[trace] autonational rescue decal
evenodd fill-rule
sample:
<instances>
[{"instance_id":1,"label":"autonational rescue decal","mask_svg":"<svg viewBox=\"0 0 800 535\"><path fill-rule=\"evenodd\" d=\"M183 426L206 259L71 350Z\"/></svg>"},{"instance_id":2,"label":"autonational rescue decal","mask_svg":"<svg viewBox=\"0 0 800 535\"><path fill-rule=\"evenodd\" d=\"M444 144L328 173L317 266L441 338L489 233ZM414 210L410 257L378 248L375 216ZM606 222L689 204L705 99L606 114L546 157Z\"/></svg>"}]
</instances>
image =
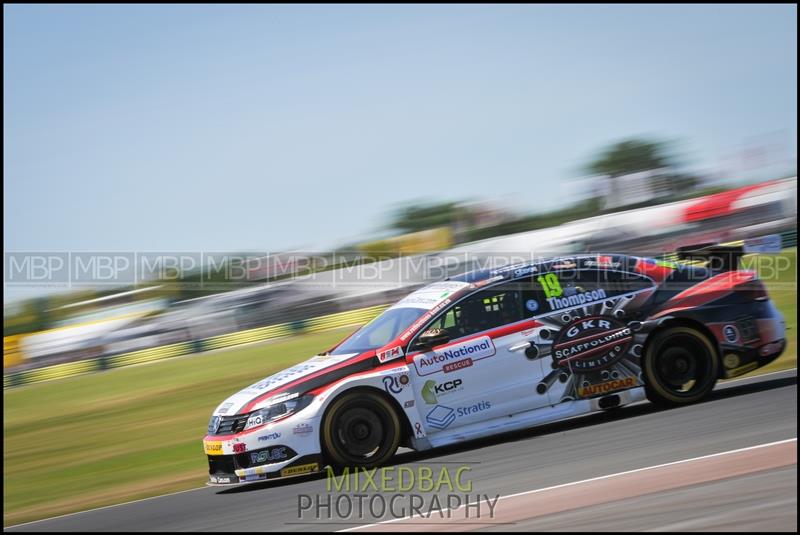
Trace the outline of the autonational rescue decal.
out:
<instances>
[{"instance_id":1,"label":"autonational rescue decal","mask_svg":"<svg viewBox=\"0 0 800 535\"><path fill-rule=\"evenodd\" d=\"M422 376L444 371L458 369L462 367L457 364L463 361L469 361L468 365L472 365L472 362L495 355L496 350L491 338L487 336L472 339L435 349L434 351L418 355L413 359L418 374Z\"/></svg>"}]
</instances>

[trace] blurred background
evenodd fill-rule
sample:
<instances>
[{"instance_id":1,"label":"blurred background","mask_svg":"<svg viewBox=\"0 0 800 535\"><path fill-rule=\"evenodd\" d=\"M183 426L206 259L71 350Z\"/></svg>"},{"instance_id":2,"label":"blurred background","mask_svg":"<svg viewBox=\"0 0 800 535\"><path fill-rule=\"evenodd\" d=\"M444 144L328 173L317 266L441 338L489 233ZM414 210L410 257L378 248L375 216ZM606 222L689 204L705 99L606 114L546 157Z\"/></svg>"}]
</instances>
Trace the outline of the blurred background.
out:
<instances>
[{"instance_id":1,"label":"blurred background","mask_svg":"<svg viewBox=\"0 0 800 535\"><path fill-rule=\"evenodd\" d=\"M4 6L4 337L5 459L19 461L3 475L14 491L4 495L9 522L75 509L65 496L71 484L94 492L82 505L108 501L101 491L144 478L158 491L202 480L202 462L178 461L168 485L153 475L131 474L115 481L64 473L62 490L26 472L22 444L40 443L29 426L37 409L46 420L57 415L22 391L39 386L66 408L63 421L85 422L79 399L103 399L108 385L158 393L160 402L179 399L170 388L199 388L206 383L187 380L205 368L218 375L205 403L195 399L184 426L163 431L193 455L214 398L325 348L419 285L467 270L548 255L606 251L659 256L687 244L781 234L788 261L773 278L789 304L795 295L797 118L796 6ZM96 384L109 370L153 361L153 370L175 357L207 355L222 361L185 360L178 380L162 370ZM125 405L130 421L148 422L155 397L140 407ZM131 460L114 440L95 445L121 465ZM84 425L120 429L120 416L92 414ZM115 468L86 461L83 474L107 473ZM294 344L286 357L273 357L276 340ZM233 362L248 369L227 375ZM783 310L794 329L795 312Z\"/></svg>"},{"instance_id":2,"label":"blurred background","mask_svg":"<svg viewBox=\"0 0 800 535\"><path fill-rule=\"evenodd\" d=\"M194 352L231 345L287 335L283 329L258 337L219 337L247 331L256 336L259 328L280 324L291 332L303 331L310 320L344 312L369 309L375 314L419 286L472 269L495 267L554 254L617 252L661 256L689 244L732 241L779 233L786 248L796 246L796 178L785 178L732 188L703 185L704 178L677 173L666 163L661 144L636 139L611 145L589 168L608 172L591 180L600 191L567 208L540 214L512 214L490 200L416 204L397 209L389 223L393 235L329 252L236 253L207 255L203 253L6 253L12 286L59 284L82 288L9 303L4 306L4 371L10 374L6 382L26 382L17 372L72 361L95 359L98 371L111 365L107 357L186 341L182 352ZM83 274L76 283L61 276Z\"/></svg>"}]
</instances>

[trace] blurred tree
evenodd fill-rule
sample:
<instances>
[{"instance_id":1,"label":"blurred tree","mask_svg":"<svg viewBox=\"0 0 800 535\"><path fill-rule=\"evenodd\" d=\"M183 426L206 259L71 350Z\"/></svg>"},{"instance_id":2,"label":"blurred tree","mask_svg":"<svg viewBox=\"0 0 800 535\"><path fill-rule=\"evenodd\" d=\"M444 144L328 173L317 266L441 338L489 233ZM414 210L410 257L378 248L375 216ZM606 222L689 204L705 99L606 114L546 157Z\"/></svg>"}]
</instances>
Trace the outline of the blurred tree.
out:
<instances>
[{"instance_id":1,"label":"blurred tree","mask_svg":"<svg viewBox=\"0 0 800 535\"><path fill-rule=\"evenodd\" d=\"M588 164L587 169L590 173L607 175L613 178L638 172L671 167L673 164L672 159L668 154L667 143L662 141L652 141L634 138L614 144L602 151L598 157Z\"/></svg>"},{"instance_id":2,"label":"blurred tree","mask_svg":"<svg viewBox=\"0 0 800 535\"><path fill-rule=\"evenodd\" d=\"M593 160L586 165L586 171L592 174L604 175L609 177L610 193L611 198L618 198L621 191L619 178L630 174L648 171L660 171L651 178L651 185L657 196L674 195L698 185L700 181L698 177L683 174L675 171L677 163L671 152L669 142L639 138L632 138L611 145L605 149Z\"/></svg>"},{"instance_id":3,"label":"blurred tree","mask_svg":"<svg viewBox=\"0 0 800 535\"><path fill-rule=\"evenodd\" d=\"M429 204L423 204L415 203L399 209L394 214L390 223L390 227L404 232L415 232L443 226L453 226L459 216L459 208L457 203L453 202L445 202L447 203Z\"/></svg>"}]
</instances>

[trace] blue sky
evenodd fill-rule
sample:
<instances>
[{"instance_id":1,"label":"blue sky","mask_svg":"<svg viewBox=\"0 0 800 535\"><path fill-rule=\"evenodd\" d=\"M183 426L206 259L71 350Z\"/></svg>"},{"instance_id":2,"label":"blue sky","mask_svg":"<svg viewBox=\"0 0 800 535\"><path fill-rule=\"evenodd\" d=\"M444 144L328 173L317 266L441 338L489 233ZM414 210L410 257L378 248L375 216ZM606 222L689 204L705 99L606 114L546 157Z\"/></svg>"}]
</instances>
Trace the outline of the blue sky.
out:
<instances>
[{"instance_id":1,"label":"blue sky","mask_svg":"<svg viewBox=\"0 0 800 535\"><path fill-rule=\"evenodd\" d=\"M549 210L572 202L577 168L606 143L639 133L680 140L690 163L699 168L714 169L730 152L754 139L779 140L787 153L786 166L796 166L797 101L796 6L268 6L5 6L4 11L4 234L5 251L195 251L270 250L329 247L368 236L383 225L394 207L410 200L495 199L526 211Z\"/></svg>"}]
</instances>

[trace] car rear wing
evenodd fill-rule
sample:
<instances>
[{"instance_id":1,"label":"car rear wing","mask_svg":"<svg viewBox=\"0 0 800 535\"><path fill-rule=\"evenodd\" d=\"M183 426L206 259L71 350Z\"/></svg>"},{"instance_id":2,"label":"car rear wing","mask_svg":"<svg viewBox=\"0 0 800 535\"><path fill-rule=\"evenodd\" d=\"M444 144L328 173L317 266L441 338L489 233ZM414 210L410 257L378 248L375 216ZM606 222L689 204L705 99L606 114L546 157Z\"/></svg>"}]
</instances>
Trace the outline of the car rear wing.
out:
<instances>
[{"instance_id":1,"label":"car rear wing","mask_svg":"<svg viewBox=\"0 0 800 535\"><path fill-rule=\"evenodd\" d=\"M741 257L747 254L758 253L779 253L782 248L781 235L773 234L767 236L720 244L709 243L690 245L678 248L675 255L677 259L683 261L708 263L710 267L716 271L732 271L738 269Z\"/></svg>"}]
</instances>

